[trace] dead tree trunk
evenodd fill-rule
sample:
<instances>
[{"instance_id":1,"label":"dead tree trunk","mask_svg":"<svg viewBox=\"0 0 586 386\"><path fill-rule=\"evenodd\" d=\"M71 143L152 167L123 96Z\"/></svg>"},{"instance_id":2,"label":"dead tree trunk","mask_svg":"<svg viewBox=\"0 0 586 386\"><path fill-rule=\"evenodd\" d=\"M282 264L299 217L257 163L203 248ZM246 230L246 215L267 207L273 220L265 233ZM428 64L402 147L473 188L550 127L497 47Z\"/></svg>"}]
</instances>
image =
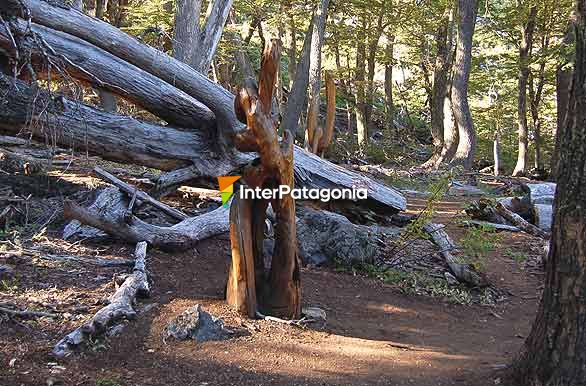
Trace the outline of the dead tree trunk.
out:
<instances>
[{"instance_id":1,"label":"dead tree trunk","mask_svg":"<svg viewBox=\"0 0 586 386\"><path fill-rule=\"evenodd\" d=\"M257 311L275 316L295 319L301 315L301 290L295 219L295 200L289 195L269 200L235 198L231 212L231 237L233 260L228 279L227 300L229 304L250 317L255 317ZM276 188L281 185L286 185L292 188L294 184L293 159L293 149L294 133L286 130L281 144L278 139L275 125L271 117L272 96L279 62L280 50L278 40L272 40L264 49L258 88L251 82L241 89L235 101L235 109L247 124L247 129L237 135L236 146L241 150L256 150L260 156L260 163L251 163L244 169L243 178L247 185L253 188ZM264 214L269 203L276 214L275 243L269 270L265 272L262 249Z\"/></svg>"}]
</instances>

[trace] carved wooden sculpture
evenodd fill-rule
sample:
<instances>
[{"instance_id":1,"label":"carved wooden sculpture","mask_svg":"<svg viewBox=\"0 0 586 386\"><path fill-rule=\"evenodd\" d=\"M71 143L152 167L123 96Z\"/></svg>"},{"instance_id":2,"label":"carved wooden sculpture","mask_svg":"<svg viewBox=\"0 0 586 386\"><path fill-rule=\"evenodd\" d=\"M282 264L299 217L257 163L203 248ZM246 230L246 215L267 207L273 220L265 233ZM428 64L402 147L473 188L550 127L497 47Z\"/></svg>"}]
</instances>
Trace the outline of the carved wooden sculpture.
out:
<instances>
[{"instance_id":1,"label":"carved wooden sculpture","mask_svg":"<svg viewBox=\"0 0 586 386\"><path fill-rule=\"evenodd\" d=\"M230 229L232 253L232 263L227 284L227 302L242 313L254 318L258 311L275 316L294 319L299 317L301 313L300 297L301 293L295 219L295 202L290 195L277 199L268 200L258 199L240 199L236 194L230 210ZM293 188L294 180L293 160L294 134L285 130L282 141L278 138L276 124L271 117L271 104L280 56L280 44L278 40L272 40L266 45L263 55L258 87L250 81L243 86L236 97L234 104L237 116L246 125L246 129L236 134L234 140L235 145L239 151L257 151L260 157L244 168L242 179L250 188L276 188L280 185L287 185ZM274 248L269 267L265 267L263 256L263 245L266 208L270 203L276 215L275 239Z\"/></svg>"}]
</instances>

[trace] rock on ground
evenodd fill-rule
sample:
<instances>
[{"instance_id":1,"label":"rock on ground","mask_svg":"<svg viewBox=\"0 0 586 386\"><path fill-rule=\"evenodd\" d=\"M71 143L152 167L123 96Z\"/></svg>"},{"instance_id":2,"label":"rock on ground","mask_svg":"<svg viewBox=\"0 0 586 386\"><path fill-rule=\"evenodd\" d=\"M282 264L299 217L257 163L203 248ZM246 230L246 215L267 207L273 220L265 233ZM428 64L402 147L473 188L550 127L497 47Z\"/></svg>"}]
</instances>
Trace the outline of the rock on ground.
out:
<instances>
[{"instance_id":1,"label":"rock on ground","mask_svg":"<svg viewBox=\"0 0 586 386\"><path fill-rule=\"evenodd\" d=\"M177 317L169 322L166 328L167 337L172 337L178 340L186 340L191 339L199 343L206 341L220 340L224 340L233 336L233 332L225 328L223 320L216 317L205 311L201 305L198 304L189 308Z\"/></svg>"},{"instance_id":2,"label":"rock on ground","mask_svg":"<svg viewBox=\"0 0 586 386\"><path fill-rule=\"evenodd\" d=\"M298 211L297 232L300 258L307 264L321 265L329 263L333 263L350 266L356 264L374 262L381 249L382 239L386 237L398 237L400 229L396 227L388 227L357 225L352 223L345 216L324 210L316 210L309 208L303 208Z\"/></svg>"}]
</instances>

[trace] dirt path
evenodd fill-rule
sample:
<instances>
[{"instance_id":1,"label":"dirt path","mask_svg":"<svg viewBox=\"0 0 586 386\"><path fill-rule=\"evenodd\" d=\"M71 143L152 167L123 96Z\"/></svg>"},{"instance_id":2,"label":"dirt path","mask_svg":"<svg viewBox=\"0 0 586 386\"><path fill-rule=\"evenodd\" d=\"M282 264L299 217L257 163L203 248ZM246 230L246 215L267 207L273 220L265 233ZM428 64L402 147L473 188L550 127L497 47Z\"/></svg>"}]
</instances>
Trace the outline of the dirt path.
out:
<instances>
[{"instance_id":1,"label":"dirt path","mask_svg":"<svg viewBox=\"0 0 586 386\"><path fill-rule=\"evenodd\" d=\"M23 327L9 322L0 323L0 385L45 385L48 379L56 385L99 385L103 386L142 385L406 385L429 386L452 385L494 385L494 367L507 363L519 348L528 332L536 309L541 275L509 257L499 248L487 258L486 267L489 278L509 295L495 307L453 305L438 299L404 294L396 288L376 280L325 269L304 269L302 275L304 304L321 307L328 313L328 324L322 329L301 329L263 321L254 321L250 335L225 341L204 343L164 341L164 328L169 319L198 302L232 326L240 325L241 319L227 308L222 300L229 255L229 242L223 238L201 243L197 250L171 255L155 251L149 252L149 265L154 281L152 297L142 305L153 304L135 322L129 323L118 337L109 339L106 347L94 346L95 350L69 360L57 361L46 355L52 345L73 323L58 329L48 329L44 326ZM500 245L526 254L535 253L531 245L535 240L525 235L502 233ZM444 202L439 206L437 221L447 223L460 208L461 202ZM447 229L457 239L463 234L461 229L451 225ZM108 293L107 287L96 285L102 293ZM421 203L411 199L412 210ZM16 357L13 368L7 364ZM129 252L125 249L118 253L123 256Z\"/></svg>"}]
</instances>

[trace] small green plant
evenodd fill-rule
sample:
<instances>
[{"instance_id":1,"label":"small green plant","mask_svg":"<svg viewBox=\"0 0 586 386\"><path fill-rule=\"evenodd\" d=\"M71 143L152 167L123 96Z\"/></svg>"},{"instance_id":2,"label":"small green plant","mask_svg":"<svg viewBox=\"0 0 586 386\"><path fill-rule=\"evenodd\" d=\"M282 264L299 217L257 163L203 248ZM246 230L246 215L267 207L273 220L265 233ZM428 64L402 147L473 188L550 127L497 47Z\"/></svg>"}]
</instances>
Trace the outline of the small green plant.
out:
<instances>
[{"instance_id":1,"label":"small green plant","mask_svg":"<svg viewBox=\"0 0 586 386\"><path fill-rule=\"evenodd\" d=\"M96 385L99 386L123 386L117 381L112 379L106 378L96 379Z\"/></svg>"},{"instance_id":2,"label":"small green plant","mask_svg":"<svg viewBox=\"0 0 586 386\"><path fill-rule=\"evenodd\" d=\"M485 225L468 228L465 233L460 242L462 248L469 261L466 262L473 265L477 270L482 271L484 267L484 260L490 252L495 250L498 245L500 238L493 226Z\"/></svg>"},{"instance_id":3,"label":"small green plant","mask_svg":"<svg viewBox=\"0 0 586 386\"><path fill-rule=\"evenodd\" d=\"M0 291L12 292L18 289L18 280L14 278L8 280L4 279L0 281Z\"/></svg>"},{"instance_id":4,"label":"small green plant","mask_svg":"<svg viewBox=\"0 0 586 386\"><path fill-rule=\"evenodd\" d=\"M505 256L510 258L517 262L518 263L522 263L528 260L528 256L520 252L516 252L512 250L509 248L507 248L504 253Z\"/></svg>"}]
</instances>

